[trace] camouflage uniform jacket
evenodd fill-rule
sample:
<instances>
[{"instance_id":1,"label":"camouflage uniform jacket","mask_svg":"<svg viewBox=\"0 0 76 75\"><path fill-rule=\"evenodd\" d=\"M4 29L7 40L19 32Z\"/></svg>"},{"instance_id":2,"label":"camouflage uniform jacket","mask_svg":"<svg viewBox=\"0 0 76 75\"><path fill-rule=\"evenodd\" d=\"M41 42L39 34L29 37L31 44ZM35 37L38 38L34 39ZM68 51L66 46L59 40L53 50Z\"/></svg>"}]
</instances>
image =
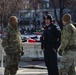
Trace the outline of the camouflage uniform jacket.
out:
<instances>
[{"instance_id":1,"label":"camouflage uniform jacket","mask_svg":"<svg viewBox=\"0 0 76 75\"><path fill-rule=\"evenodd\" d=\"M4 30L2 36L2 46L4 49L6 53L11 53L9 52L15 53L21 51L23 49L21 36L20 32L17 28L16 30L11 27L11 25L8 25Z\"/></svg>"},{"instance_id":2,"label":"camouflage uniform jacket","mask_svg":"<svg viewBox=\"0 0 76 75\"><path fill-rule=\"evenodd\" d=\"M62 31L61 38L61 45L60 50L64 50L71 46L76 46L76 29L72 23L70 21L69 23L65 25Z\"/></svg>"}]
</instances>

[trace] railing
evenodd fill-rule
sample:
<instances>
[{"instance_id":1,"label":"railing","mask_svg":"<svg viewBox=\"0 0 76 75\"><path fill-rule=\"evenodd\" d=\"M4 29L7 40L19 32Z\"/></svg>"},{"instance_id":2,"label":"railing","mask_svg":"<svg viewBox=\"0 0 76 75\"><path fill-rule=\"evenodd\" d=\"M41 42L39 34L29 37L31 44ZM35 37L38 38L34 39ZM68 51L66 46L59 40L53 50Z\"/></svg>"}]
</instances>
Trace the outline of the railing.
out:
<instances>
[{"instance_id":1,"label":"railing","mask_svg":"<svg viewBox=\"0 0 76 75\"><path fill-rule=\"evenodd\" d=\"M4 51L5 50L1 50L2 54L1 52L1 75L3 75L3 60L5 55L6 55Z\"/></svg>"}]
</instances>

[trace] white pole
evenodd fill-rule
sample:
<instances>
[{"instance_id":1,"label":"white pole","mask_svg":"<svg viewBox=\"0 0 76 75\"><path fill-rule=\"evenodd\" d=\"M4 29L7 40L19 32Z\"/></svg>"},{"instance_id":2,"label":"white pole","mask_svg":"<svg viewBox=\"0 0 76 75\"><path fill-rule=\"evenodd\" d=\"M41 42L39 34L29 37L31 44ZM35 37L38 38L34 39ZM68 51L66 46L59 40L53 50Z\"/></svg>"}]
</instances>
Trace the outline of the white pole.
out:
<instances>
[{"instance_id":1,"label":"white pole","mask_svg":"<svg viewBox=\"0 0 76 75\"><path fill-rule=\"evenodd\" d=\"M3 75L3 49L1 52L1 75Z\"/></svg>"}]
</instances>

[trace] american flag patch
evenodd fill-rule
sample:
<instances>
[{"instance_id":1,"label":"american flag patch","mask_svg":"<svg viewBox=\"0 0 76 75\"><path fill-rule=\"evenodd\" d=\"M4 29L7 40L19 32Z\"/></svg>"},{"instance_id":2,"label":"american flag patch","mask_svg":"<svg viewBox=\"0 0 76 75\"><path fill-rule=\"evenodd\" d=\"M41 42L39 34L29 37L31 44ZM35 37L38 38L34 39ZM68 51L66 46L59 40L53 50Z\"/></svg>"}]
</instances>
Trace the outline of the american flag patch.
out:
<instances>
[{"instance_id":1,"label":"american flag patch","mask_svg":"<svg viewBox=\"0 0 76 75\"><path fill-rule=\"evenodd\" d=\"M6 38L7 36L7 32L5 32L2 34L2 38Z\"/></svg>"}]
</instances>

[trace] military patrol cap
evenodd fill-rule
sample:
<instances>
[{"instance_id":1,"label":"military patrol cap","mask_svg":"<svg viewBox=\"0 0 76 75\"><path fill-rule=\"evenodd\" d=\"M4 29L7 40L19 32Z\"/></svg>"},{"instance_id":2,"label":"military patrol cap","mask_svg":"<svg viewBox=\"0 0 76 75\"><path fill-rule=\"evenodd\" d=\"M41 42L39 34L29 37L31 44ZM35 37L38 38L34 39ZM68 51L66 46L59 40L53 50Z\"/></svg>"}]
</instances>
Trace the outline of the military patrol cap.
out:
<instances>
[{"instance_id":1,"label":"military patrol cap","mask_svg":"<svg viewBox=\"0 0 76 75\"><path fill-rule=\"evenodd\" d=\"M9 19L9 23L15 20L18 20L16 16L11 16Z\"/></svg>"},{"instance_id":2,"label":"military patrol cap","mask_svg":"<svg viewBox=\"0 0 76 75\"><path fill-rule=\"evenodd\" d=\"M48 13L45 17L45 19L49 19L52 23L52 16L49 14Z\"/></svg>"},{"instance_id":3,"label":"military patrol cap","mask_svg":"<svg viewBox=\"0 0 76 75\"><path fill-rule=\"evenodd\" d=\"M63 21L67 22L71 22L71 15L69 14L64 14L62 18Z\"/></svg>"}]
</instances>

